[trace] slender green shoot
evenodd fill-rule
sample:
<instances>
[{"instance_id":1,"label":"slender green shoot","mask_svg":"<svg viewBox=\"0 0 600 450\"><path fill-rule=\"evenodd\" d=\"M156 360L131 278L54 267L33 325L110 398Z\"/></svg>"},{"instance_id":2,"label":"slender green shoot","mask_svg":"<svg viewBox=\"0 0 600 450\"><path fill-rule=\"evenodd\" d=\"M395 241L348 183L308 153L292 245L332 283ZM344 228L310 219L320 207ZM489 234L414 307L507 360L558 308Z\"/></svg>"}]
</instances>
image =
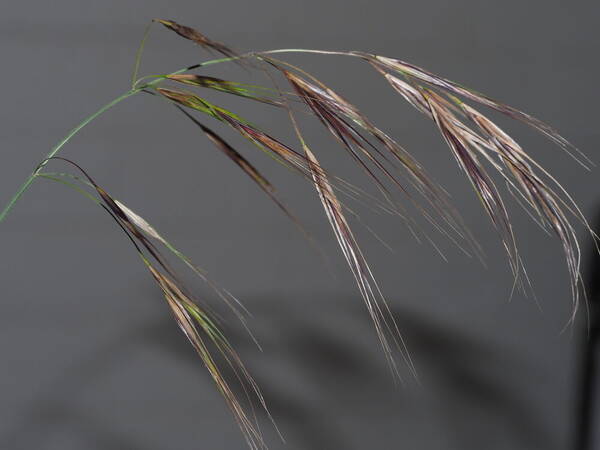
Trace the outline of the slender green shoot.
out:
<instances>
[{"instance_id":1,"label":"slender green shoot","mask_svg":"<svg viewBox=\"0 0 600 450\"><path fill-rule=\"evenodd\" d=\"M146 42L152 27L154 23L152 20L146 27L141 41L136 54L131 80L131 88L135 90L135 86L140 66L142 57Z\"/></svg>"}]
</instances>

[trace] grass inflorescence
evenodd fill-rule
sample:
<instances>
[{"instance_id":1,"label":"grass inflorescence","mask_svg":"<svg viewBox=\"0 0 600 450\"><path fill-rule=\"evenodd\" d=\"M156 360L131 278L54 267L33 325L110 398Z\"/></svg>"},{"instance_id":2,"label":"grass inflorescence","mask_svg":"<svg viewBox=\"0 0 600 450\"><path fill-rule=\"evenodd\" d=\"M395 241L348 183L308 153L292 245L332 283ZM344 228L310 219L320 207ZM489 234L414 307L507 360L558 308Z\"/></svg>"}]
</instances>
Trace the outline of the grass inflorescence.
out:
<instances>
[{"instance_id":1,"label":"grass inflorescence","mask_svg":"<svg viewBox=\"0 0 600 450\"><path fill-rule=\"evenodd\" d=\"M530 285L499 179L541 227L557 237L564 251L570 282L574 316L584 291L580 272L581 256L575 225L578 220L597 239L578 206L562 185L512 138L478 108L484 107L526 124L549 139L587 168L592 164L578 149L547 124L525 113L485 95L402 60L364 52L285 49L240 53L192 28L170 20L156 19L149 25L136 55L131 88L76 126L38 165L0 215L0 223L36 178L59 182L86 196L110 215L129 240L161 291L175 320L198 354L232 412L250 447L256 449L266 447L252 407L256 402L266 410L266 403L258 387L224 334L217 318L206 303L195 298L163 255L159 246L171 253L208 284L245 325L245 313L237 299L211 281L205 272L168 241L148 222L97 184L77 163L57 156L61 149L78 131L116 104L143 91L172 105L204 135L211 144L236 165L312 240L300 221L280 199L275 188L246 157L203 120L211 121L233 131L313 186L373 322L387 360L394 374L400 377L395 358L396 351L402 356L415 376L416 371L397 325L351 227L348 217L357 215L345 203L346 199L363 201L373 208L398 217L415 235L429 238L407 211L406 205L411 205L439 232L466 253L483 258L482 250L452 203L446 190L435 181L412 154L376 125L351 102L308 72L279 58L284 53L306 53L332 57L347 56L372 67L390 87L418 111L432 121L474 190L505 248L515 285L524 292L530 289ZM158 23L207 51L219 54L220 58L201 62L167 74L154 74L138 78L143 50L152 23ZM378 190L378 196L371 195L321 165L316 151L303 137L296 115L299 110L314 117ZM298 138L299 148L276 138L273 132L205 97L208 91L268 105L287 113ZM203 67L235 61L247 70L268 73L272 85L264 86L223 79L199 73ZM227 365L243 388L246 399L238 399L222 371L221 364ZM52 160L68 164L76 173L49 172L44 169ZM278 77L287 85L286 89L279 88Z\"/></svg>"}]
</instances>

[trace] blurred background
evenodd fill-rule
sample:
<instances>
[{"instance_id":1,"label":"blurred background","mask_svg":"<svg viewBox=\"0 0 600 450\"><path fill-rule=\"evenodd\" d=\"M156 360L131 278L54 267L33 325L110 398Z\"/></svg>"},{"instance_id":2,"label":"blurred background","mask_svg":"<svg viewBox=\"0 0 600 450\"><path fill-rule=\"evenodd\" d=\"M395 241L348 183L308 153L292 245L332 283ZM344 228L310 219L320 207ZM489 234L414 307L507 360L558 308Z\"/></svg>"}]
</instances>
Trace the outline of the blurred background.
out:
<instances>
[{"instance_id":1,"label":"blurred background","mask_svg":"<svg viewBox=\"0 0 600 450\"><path fill-rule=\"evenodd\" d=\"M129 99L90 125L66 146L63 155L80 163L103 187L137 211L247 306L254 316L248 322L264 349L260 352L237 322L230 320L227 334L261 387L287 443L281 443L264 417L260 417L270 449L590 449L600 445L588 413L594 411L593 332L586 331L586 318L594 325L594 286L589 317L582 309L575 326L564 329L571 312L568 277L560 246L509 200L513 222L538 300L517 293L509 302L512 281L505 254L482 208L433 125L399 98L367 65L344 58L292 55L285 59L302 65L344 95L411 151L448 191L487 254L487 269L432 232L449 262L445 262L430 245L417 243L399 220L358 208L363 220L394 249L392 253L356 222L357 236L405 336L420 375L420 385L407 375L405 386L394 386L366 310L343 261L313 189L222 127L212 124L271 180L329 257L329 267L263 193L172 108L147 95ZM134 56L146 23L154 17L178 20L242 51L289 47L369 51L407 60L535 115L553 125L597 163L599 91L597 87L600 6L599 2L442 0L345 2L323 0L234 2L21 0L0 6L0 50L2 69L0 202L4 205L31 169L72 126L129 87ZM159 290L121 233L100 209L61 185L39 181L29 190L0 229L2 300L0 307L0 449L242 449L245 445L234 421L202 365L172 319ZM592 221L600 203L597 170L589 173L539 135L520 124L492 116L563 183ZM148 41L141 74L164 73L210 58L205 52L157 25ZM325 164L360 184L361 173L315 122L306 121L303 131ZM295 142L286 114L227 98L227 104L287 142ZM580 228L586 279L592 286L600 266L594 262L591 241ZM221 65L203 73L231 79L250 76L232 65ZM212 298L205 286L193 280L196 291Z\"/></svg>"}]
</instances>

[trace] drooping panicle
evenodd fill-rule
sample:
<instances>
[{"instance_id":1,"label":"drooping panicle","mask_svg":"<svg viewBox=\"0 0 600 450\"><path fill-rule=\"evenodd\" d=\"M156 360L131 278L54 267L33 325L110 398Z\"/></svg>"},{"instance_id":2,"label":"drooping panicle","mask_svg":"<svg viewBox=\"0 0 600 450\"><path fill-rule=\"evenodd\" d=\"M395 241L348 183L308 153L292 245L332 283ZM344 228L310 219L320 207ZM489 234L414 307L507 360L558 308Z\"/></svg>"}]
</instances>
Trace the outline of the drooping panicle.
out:
<instances>
[{"instance_id":1,"label":"drooping panicle","mask_svg":"<svg viewBox=\"0 0 600 450\"><path fill-rule=\"evenodd\" d=\"M200 357L235 418L250 448L254 450L262 450L267 448L264 441L254 413L247 412L249 408L253 410L253 399L258 402L270 418L264 398L256 383L218 325L218 321L210 310L207 305L200 306L149 238L158 241L186 262L188 266L194 267L189 259L172 247L147 221L110 195L106 190L101 187L77 164L67 159L56 157L54 159L66 161L80 170L90 186L94 188L99 197L98 203L107 211L131 241L139 255L163 293L166 301L178 325ZM213 351L209 348L208 341L231 370L245 395L248 405L244 406L234 392L222 371ZM204 279L206 275L195 269Z\"/></svg>"}]
</instances>

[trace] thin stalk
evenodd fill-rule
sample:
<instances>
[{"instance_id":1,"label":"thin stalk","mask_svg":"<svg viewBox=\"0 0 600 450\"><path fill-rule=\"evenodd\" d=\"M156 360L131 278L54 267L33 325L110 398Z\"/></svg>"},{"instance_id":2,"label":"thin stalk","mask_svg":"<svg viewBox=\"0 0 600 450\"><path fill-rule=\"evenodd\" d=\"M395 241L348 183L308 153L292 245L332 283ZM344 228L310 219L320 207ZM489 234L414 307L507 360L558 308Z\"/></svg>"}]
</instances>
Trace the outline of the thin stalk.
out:
<instances>
[{"instance_id":1,"label":"thin stalk","mask_svg":"<svg viewBox=\"0 0 600 450\"><path fill-rule=\"evenodd\" d=\"M106 111L123 100L137 93L142 89L133 89L121 95L107 104L87 118L74 128L48 153L45 158L28 177L20 188L0 214L0 223L4 220L14 205L17 201L33 182L43 167L47 164L48 160L57 154L66 143L84 127L89 123Z\"/></svg>"},{"instance_id":2,"label":"thin stalk","mask_svg":"<svg viewBox=\"0 0 600 450\"><path fill-rule=\"evenodd\" d=\"M276 49L272 50L249 52L238 56L216 59L204 62L198 66L206 66L224 62L232 61L249 57L258 56L265 54L288 53L308 53L313 54L334 55L347 56L360 57L360 55L344 51L330 51L310 49Z\"/></svg>"},{"instance_id":3,"label":"thin stalk","mask_svg":"<svg viewBox=\"0 0 600 450\"><path fill-rule=\"evenodd\" d=\"M68 181L58 176L54 176L54 174L48 173L40 173L35 176L58 182L67 186L73 189L87 198L91 200L98 205L102 207L102 203L96 198L75 184Z\"/></svg>"},{"instance_id":4,"label":"thin stalk","mask_svg":"<svg viewBox=\"0 0 600 450\"><path fill-rule=\"evenodd\" d=\"M275 50L257 51L250 52L237 56L231 57L227 57L206 61L166 75L151 75L145 76L137 80L133 85L134 88L143 80L151 78L157 78L164 79L171 75L174 75L198 68L226 62L232 62L241 59L253 57L258 57L261 55L283 53L304 53L330 55L335 55L355 57L359 58L362 56L355 53L344 51L329 51L310 49L273 49ZM152 85L157 84L155 80L147 85Z\"/></svg>"},{"instance_id":5,"label":"thin stalk","mask_svg":"<svg viewBox=\"0 0 600 450\"><path fill-rule=\"evenodd\" d=\"M131 84L132 82L132 89L135 88L136 81L142 57L143 52L145 47L145 44L149 35L151 28L154 23L152 20L146 27L141 41L138 49L136 53L135 61L133 70L132 75Z\"/></svg>"}]
</instances>

